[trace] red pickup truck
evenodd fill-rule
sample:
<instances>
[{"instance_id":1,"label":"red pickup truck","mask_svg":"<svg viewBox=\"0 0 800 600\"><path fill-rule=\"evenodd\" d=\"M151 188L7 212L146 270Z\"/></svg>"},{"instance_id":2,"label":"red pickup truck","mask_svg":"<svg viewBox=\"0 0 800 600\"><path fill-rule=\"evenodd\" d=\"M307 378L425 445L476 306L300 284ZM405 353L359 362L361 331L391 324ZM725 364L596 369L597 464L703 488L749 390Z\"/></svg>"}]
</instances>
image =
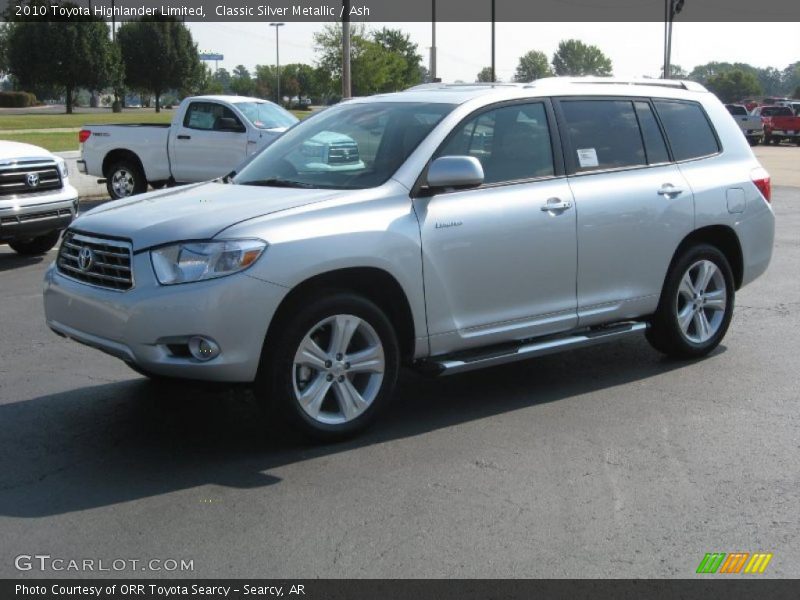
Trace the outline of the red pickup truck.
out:
<instances>
[{"instance_id":1,"label":"red pickup truck","mask_svg":"<svg viewBox=\"0 0 800 600\"><path fill-rule=\"evenodd\" d=\"M800 116L795 116L791 108L787 106L761 106L753 110L752 115L761 117L764 128L764 144L778 144L783 140L791 140L800 146Z\"/></svg>"}]
</instances>

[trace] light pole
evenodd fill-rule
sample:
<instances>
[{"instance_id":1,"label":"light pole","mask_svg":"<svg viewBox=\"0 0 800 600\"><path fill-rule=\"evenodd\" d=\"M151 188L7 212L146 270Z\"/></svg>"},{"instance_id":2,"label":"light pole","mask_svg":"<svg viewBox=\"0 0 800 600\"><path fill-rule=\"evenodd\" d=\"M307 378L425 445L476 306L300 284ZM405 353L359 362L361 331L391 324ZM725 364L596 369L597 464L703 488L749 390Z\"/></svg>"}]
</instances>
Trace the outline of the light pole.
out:
<instances>
[{"instance_id":1,"label":"light pole","mask_svg":"<svg viewBox=\"0 0 800 600\"><path fill-rule=\"evenodd\" d=\"M494 82L496 81L495 70L495 0L492 0L491 3L491 46L491 81Z\"/></svg>"},{"instance_id":2,"label":"light pole","mask_svg":"<svg viewBox=\"0 0 800 600\"><path fill-rule=\"evenodd\" d=\"M277 86L276 85L277 93L277 101L279 105L282 105L282 99L280 93L280 71L279 48L279 28L286 24L282 22L274 22L269 24L270 26L275 27L276 39L276 64Z\"/></svg>"},{"instance_id":3,"label":"light pole","mask_svg":"<svg viewBox=\"0 0 800 600\"><path fill-rule=\"evenodd\" d=\"M342 14L342 97L346 99L350 98L352 93L351 82L351 56L350 23L350 0L342 0L343 9Z\"/></svg>"},{"instance_id":4,"label":"light pole","mask_svg":"<svg viewBox=\"0 0 800 600\"><path fill-rule=\"evenodd\" d=\"M436 0L432 0L432 43L430 51L430 78L431 82L436 82L437 78L436 45Z\"/></svg>"},{"instance_id":5,"label":"light pole","mask_svg":"<svg viewBox=\"0 0 800 600\"><path fill-rule=\"evenodd\" d=\"M671 42L672 44L672 26L675 16L681 12L684 5L684 0L665 0L665 29L664 52L664 62L662 79L670 79Z\"/></svg>"}]
</instances>

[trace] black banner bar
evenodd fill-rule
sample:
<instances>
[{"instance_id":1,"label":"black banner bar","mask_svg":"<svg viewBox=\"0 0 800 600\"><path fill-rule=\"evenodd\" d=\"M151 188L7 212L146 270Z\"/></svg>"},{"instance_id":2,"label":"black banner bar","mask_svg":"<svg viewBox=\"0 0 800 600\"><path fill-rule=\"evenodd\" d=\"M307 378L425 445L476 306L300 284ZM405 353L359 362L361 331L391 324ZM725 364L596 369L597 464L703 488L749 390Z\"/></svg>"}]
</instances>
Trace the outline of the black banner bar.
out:
<instances>
[{"instance_id":1,"label":"black banner bar","mask_svg":"<svg viewBox=\"0 0 800 600\"><path fill-rule=\"evenodd\" d=\"M611 598L618 600L702 599L706 600L721 599L730 600L763 598L773 600L796 599L800 581L761 579L740 576L718 577L712 576L708 579L680 580L380 580L96 580L81 579L59 580L0 580L0 596L3 600L20 599L84 600L91 598L105 600L137 599L142 600L202 599L209 600L264 600L278 598L290 600L510 600L558 599L573 600Z\"/></svg>"},{"instance_id":2,"label":"black banner bar","mask_svg":"<svg viewBox=\"0 0 800 600\"><path fill-rule=\"evenodd\" d=\"M111 20L113 11L116 21L124 21L155 13L169 14L184 20L202 22L255 21L315 22L341 20L344 3L338 0L71 0L72 8L60 6L57 0L34 7L18 7L19 0L0 0L0 13L15 18L32 18L47 21L83 18L90 14ZM496 22L658 22L664 19L664 0L494 0ZM679 21L700 22L800 22L800 2L792 0L687 0L679 17ZM385 22L429 22L431 17L431 0L350 0L352 21ZM436 0L437 22L487 22L491 20L492 3L488 0Z\"/></svg>"}]
</instances>

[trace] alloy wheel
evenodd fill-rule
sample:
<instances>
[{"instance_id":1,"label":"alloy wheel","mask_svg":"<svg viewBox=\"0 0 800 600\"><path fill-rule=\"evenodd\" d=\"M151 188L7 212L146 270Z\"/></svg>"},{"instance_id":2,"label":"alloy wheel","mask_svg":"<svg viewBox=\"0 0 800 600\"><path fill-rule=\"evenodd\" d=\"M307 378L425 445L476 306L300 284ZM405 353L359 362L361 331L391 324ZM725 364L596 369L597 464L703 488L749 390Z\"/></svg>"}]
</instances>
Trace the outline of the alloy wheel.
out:
<instances>
[{"instance_id":1,"label":"alloy wheel","mask_svg":"<svg viewBox=\"0 0 800 600\"><path fill-rule=\"evenodd\" d=\"M723 322L727 305L727 292L724 275L714 262L707 260L701 260L692 264L685 272L680 282L676 299L676 312L679 328L686 339L695 344L703 344L713 337L719 330Z\"/></svg>"},{"instance_id":2,"label":"alloy wheel","mask_svg":"<svg viewBox=\"0 0 800 600\"><path fill-rule=\"evenodd\" d=\"M296 401L306 414L315 421L329 425L339 425L353 421L360 416L370 407L380 391L386 365L383 346L375 329L365 320L350 314L337 314L318 322L303 338L296 352L292 367L292 379Z\"/></svg>"}]
</instances>

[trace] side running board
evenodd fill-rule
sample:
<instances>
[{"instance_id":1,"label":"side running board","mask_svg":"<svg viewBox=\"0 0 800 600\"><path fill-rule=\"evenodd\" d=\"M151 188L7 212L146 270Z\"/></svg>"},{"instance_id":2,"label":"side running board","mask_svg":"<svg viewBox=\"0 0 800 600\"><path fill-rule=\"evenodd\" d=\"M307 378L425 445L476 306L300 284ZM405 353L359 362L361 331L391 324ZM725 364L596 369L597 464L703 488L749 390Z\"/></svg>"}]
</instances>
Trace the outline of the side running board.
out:
<instances>
[{"instance_id":1,"label":"side running board","mask_svg":"<svg viewBox=\"0 0 800 600\"><path fill-rule=\"evenodd\" d=\"M435 375L450 375L487 367L494 366L560 352L570 349L592 346L643 332L649 325L644 322L624 322L606 326L586 329L578 332L526 341L514 346L495 347L430 358L418 365L421 371Z\"/></svg>"}]
</instances>

